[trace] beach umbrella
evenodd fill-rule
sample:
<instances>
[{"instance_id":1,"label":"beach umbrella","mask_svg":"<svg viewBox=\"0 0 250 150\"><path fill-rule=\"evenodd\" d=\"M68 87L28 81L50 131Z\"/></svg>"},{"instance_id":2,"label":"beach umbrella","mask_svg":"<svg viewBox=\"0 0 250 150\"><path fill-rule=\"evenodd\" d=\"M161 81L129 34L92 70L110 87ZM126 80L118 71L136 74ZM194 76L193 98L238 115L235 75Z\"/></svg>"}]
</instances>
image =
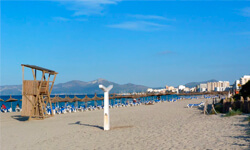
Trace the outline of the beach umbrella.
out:
<instances>
[{"instance_id":1,"label":"beach umbrella","mask_svg":"<svg viewBox=\"0 0 250 150\"><path fill-rule=\"evenodd\" d=\"M70 102L71 100L72 99L67 96L64 97L66 98L59 98L61 99L57 102Z\"/></svg>"},{"instance_id":2,"label":"beach umbrella","mask_svg":"<svg viewBox=\"0 0 250 150\"><path fill-rule=\"evenodd\" d=\"M16 99L12 98L11 94L10 97L10 98L4 102L10 102L19 101Z\"/></svg>"},{"instance_id":3,"label":"beach umbrella","mask_svg":"<svg viewBox=\"0 0 250 150\"><path fill-rule=\"evenodd\" d=\"M65 95L65 99L64 97L63 100L65 102L71 102L72 100L70 97Z\"/></svg>"},{"instance_id":4,"label":"beach umbrella","mask_svg":"<svg viewBox=\"0 0 250 150\"><path fill-rule=\"evenodd\" d=\"M132 98L132 95L125 95L123 96L121 97L123 98Z\"/></svg>"},{"instance_id":5,"label":"beach umbrella","mask_svg":"<svg viewBox=\"0 0 250 150\"><path fill-rule=\"evenodd\" d=\"M75 95L73 99L72 97L72 102L75 102L75 106L79 107L78 106L78 101L81 101L81 98L80 98Z\"/></svg>"},{"instance_id":6,"label":"beach umbrella","mask_svg":"<svg viewBox=\"0 0 250 150\"><path fill-rule=\"evenodd\" d=\"M115 101L116 97L115 93L111 94L110 94L109 98L109 102L111 105L111 101L113 98L113 105L115 105Z\"/></svg>"},{"instance_id":7,"label":"beach umbrella","mask_svg":"<svg viewBox=\"0 0 250 150\"><path fill-rule=\"evenodd\" d=\"M54 103L59 102L63 99L58 96L54 96L56 97L51 98L51 102Z\"/></svg>"},{"instance_id":8,"label":"beach umbrella","mask_svg":"<svg viewBox=\"0 0 250 150\"><path fill-rule=\"evenodd\" d=\"M80 101L84 101L85 102L85 106L87 109L87 102L92 101L91 97L90 99L86 94L85 97Z\"/></svg>"},{"instance_id":9,"label":"beach umbrella","mask_svg":"<svg viewBox=\"0 0 250 150\"><path fill-rule=\"evenodd\" d=\"M16 99L12 98L11 94L10 97L10 98L4 102L11 102L11 109L12 107L12 102L19 101Z\"/></svg>"},{"instance_id":10,"label":"beach umbrella","mask_svg":"<svg viewBox=\"0 0 250 150\"><path fill-rule=\"evenodd\" d=\"M97 100L103 100L103 98L97 96L96 92L94 96L94 97L91 99L96 101Z\"/></svg>"},{"instance_id":11,"label":"beach umbrella","mask_svg":"<svg viewBox=\"0 0 250 150\"><path fill-rule=\"evenodd\" d=\"M73 99L72 97L72 102L82 101L81 100L81 98L79 98L75 95Z\"/></svg>"},{"instance_id":12,"label":"beach umbrella","mask_svg":"<svg viewBox=\"0 0 250 150\"><path fill-rule=\"evenodd\" d=\"M96 92L94 96L92 99L93 101L94 99L95 105L96 106L97 106L97 102L95 101L100 100L102 100L102 98L97 96Z\"/></svg>"}]
</instances>

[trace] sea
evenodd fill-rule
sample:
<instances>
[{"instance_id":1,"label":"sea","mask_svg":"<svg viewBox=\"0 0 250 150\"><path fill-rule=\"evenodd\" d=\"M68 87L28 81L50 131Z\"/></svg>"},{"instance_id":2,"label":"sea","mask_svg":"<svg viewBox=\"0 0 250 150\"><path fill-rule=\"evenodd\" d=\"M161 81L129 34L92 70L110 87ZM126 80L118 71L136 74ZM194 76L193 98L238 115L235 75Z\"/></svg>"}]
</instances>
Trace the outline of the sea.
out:
<instances>
[{"instance_id":1,"label":"sea","mask_svg":"<svg viewBox=\"0 0 250 150\"><path fill-rule=\"evenodd\" d=\"M22 107L22 101L19 101L22 99L22 95L12 95L11 97L15 99L17 99L17 101L13 102L4 102L10 98L10 95L0 95L0 98L4 100L5 101L0 101L0 105L4 104L7 108L13 107L12 108L12 110L15 110L17 104L19 104L20 107ZM81 106L85 106L85 102L77 101L79 102L60 102L53 105L54 107L54 105L58 106L59 104L60 108L62 106L68 105ZM112 99L110 100L110 104L114 104L125 103L128 101L132 101L131 97L130 99L126 98L121 98L123 99ZM162 100L167 100L180 98L185 96L169 95L164 95L159 98ZM150 97L146 97L140 98L140 101L143 102L149 100L156 100L157 98L157 96L152 96ZM76 96L81 99L85 97L85 95L66 95L71 98L72 98L75 96ZM88 103L87 101L87 106L95 106L95 102L93 101L89 101ZM96 101L97 105L103 105L103 100L98 100L100 101ZM65 95L56 95L57 96L62 97L60 98L65 98ZM95 96L93 95L87 95L88 97L92 98ZM103 94L99 94L98 97L104 96ZM52 99L55 95L51 95L51 97Z\"/></svg>"}]
</instances>

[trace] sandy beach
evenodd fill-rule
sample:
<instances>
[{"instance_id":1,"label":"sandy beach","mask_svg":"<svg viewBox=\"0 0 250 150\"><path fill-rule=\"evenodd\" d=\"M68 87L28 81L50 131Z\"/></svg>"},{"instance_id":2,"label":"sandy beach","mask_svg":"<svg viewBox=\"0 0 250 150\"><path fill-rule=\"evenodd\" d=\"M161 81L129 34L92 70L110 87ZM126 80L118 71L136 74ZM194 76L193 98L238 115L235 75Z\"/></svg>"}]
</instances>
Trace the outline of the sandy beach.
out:
<instances>
[{"instance_id":1,"label":"sandy beach","mask_svg":"<svg viewBox=\"0 0 250 150\"><path fill-rule=\"evenodd\" d=\"M248 122L244 121L245 115L230 117L222 117L219 115L203 115L200 109L194 108L184 108L189 103L198 103L202 101L200 99L196 100L182 100L174 103L166 102L148 106L144 105L140 106L110 109L111 131L103 131L103 110L56 115L53 117L42 120L23 121L23 118L20 118L20 113L11 113L1 114L1 150L7 150L18 149L20 150L27 149L105 149L183 149L249 149L249 136L245 133L248 127Z\"/></svg>"}]
</instances>

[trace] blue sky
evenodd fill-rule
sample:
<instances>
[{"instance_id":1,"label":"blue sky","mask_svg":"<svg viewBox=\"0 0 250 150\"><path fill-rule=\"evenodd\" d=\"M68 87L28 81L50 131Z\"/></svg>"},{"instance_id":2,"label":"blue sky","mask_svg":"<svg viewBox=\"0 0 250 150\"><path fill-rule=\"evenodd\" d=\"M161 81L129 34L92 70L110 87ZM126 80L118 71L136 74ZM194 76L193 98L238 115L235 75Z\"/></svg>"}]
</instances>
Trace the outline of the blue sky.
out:
<instances>
[{"instance_id":1,"label":"blue sky","mask_svg":"<svg viewBox=\"0 0 250 150\"><path fill-rule=\"evenodd\" d=\"M212 79L233 81L245 74L250 74L250 2L185 2L163 1L138 1L104 0L93 1L87 0L72 0L68 1L53 0L49 1L1 1L1 85L10 85L21 84L22 79L21 64L32 64L48 68L60 72L55 83L60 83L75 80L90 81L98 78L102 78L122 84L127 83L135 83L155 87L184 84L193 81L202 81ZM30 78L30 73L25 77Z\"/></svg>"}]
</instances>

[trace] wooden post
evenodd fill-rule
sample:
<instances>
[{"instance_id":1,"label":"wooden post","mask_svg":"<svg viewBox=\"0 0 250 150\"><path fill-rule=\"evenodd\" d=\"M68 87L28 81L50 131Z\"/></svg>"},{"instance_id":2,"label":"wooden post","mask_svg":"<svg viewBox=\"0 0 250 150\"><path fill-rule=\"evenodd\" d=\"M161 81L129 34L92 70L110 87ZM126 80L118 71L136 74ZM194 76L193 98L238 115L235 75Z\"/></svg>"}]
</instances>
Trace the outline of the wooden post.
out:
<instances>
[{"instance_id":1,"label":"wooden post","mask_svg":"<svg viewBox=\"0 0 250 150\"><path fill-rule=\"evenodd\" d=\"M240 107L241 111L245 112L244 111L245 107L244 106L244 100L243 96L241 96L240 103Z\"/></svg>"},{"instance_id":2,"label":"wooden post","mask_svg":"<svg viewBox=\"0 0 250 150\"><path fill-rule=\"evenodd\" d=\"M40 95L42 84L43 81L43 77L45 73L46 72L42 71L42 75L39 87L37 90L36 100L35 100L38 105L39 105L38 108L39 106L41 107L37 109L41 111L42 112L37 112L39 113L43 114L42 115L43 120L44 118L44 113L41 103L41 99L39 95ZM40 114L39 115L40 117Z\"/></svg>"},{"instance_id":3,"label":"wooden post","mask_svg":"<svg viewBox=\"0 0 250 150\"><path fill-rule=\"evenodd\" d=\"M34 69L32 69L32 72L33 76L35 82L36 80L36 72L35 74Z\"/></svg>"},{"instance_id":4,"label":"wooden post","mask_svg":"<svg viewBox=\"0 0 250 150\"><path fill-rule=\"evenodd\" d=\"M207 99L204 105L204 111L203 109L204 116L207 112L207 106L208 104Z\"/></svg>"}]
</instances>

